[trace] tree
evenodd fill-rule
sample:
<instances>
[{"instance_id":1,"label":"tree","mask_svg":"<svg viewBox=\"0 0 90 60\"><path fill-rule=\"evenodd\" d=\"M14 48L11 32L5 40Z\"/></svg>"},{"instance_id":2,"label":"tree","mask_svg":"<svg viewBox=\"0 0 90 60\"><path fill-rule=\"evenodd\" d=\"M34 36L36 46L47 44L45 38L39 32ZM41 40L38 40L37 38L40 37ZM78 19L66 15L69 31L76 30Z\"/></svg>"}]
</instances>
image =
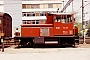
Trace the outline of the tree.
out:
<instances>
[{"instance_id":1,"label":"tree","mask_svg":"<svg viewBox=\"0 0 90 60\"><path fill-rule=\"evenodd\" d=\"M81 37L82 33L80 32L82 29L82 23L76 23L76 25L78 28L78 32Z\"/></svg>"},{"instance_id":2,"label":"tree","mask_svg":"<svg viewBox=\"0 0 90 60\"><path fill-rule=\"evenodd\" d=\"M88 29L90 28L90 22L87 26L87 30Z\"/></svg>"},{"instance_id":3,"label":"tree","mask_svg":"<svg viewBox=\"0 0 90 60\"><path fill-rule=\"evenodd\" d=\"M74 18L75 16L75 23L74 21L75 24L78 28L78 32L81 36L83 34L80 32L82 29L82 23L79 22L80 18L81 19L80 15L76 14L75 14ZM75 13L77 13L76 11Z\"/></svg>"}]
</instances>

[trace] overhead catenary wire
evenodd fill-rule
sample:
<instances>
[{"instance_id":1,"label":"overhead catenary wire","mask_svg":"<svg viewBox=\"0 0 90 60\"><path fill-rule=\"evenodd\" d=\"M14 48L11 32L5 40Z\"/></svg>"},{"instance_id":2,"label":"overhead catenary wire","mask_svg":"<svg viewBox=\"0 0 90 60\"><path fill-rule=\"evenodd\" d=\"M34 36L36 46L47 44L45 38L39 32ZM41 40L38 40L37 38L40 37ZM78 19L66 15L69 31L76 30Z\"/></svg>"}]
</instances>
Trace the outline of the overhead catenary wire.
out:
<instances>
[{"instance_id":1,"label":"overhead catenary wire","mask_svg":"<svg viewBox=\"0 0 90 60\"><path fill-rule=\"evenodd\" d=\"M80 12L78 11L83 7L81 5L78 10L77 9L76 13ZM90 2L88 3L87 4L83 6L84 7L90 4Z\"/></svg>"},{"instance_id":2,"label":"overhead catenary wire","mask_svg":"<svg viewBox=\"0 0 90 60\"><path fill-rule=\"evenodd\" d=\"M61 11L62 13L65 9L66 11L66 9L70 4L73 0L69 0L66 4Z\"/></svg>"}]
</instances>

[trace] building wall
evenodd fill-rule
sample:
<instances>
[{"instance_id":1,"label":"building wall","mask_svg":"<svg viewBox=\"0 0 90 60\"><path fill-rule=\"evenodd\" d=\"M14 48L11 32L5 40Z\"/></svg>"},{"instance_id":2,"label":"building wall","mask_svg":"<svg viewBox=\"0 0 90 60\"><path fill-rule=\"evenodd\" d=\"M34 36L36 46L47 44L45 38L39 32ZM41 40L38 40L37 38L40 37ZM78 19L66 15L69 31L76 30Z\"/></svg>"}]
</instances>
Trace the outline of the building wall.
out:
<instances>
[{"instance_id":1,"label":"building wall","mask_svg":"<svg viewBox=\"0 0 90 60\"><path fill-rule=\"evenodd\" d=\"M19 28L22 21L22 1L20 0L14 0L16 1L12 0L4 0L4 12L5 12L11 15L12 19L12 37L14 37L14 28L19 26Z\"/></svg>"},{"instance_id":2,"label":"building wall","mask_svg":"<svg viewBox=\"0 0 90 60\"><path fill-rule=\"evenodd\" d=\"M34 1L22 1L22 19L23 21L28 20L34 20L34 21L38 20L42 21L40 20L46 20L46 15L45 17L46 13L46 12L50 11L55 12L57 12L58 7L59 8L59 12L62 8L62 2L60 0L58 1L48 1L50 0L46 1L47 0L43 1L39 1L41 0L37 1L36 0ZM34 15L33 16L33 14L34 14Z\"/></svg>"},{"instance_id":3,"label":"building wall","mask_svg":"<svg viewBox=\"0 0 90 60\"><path fill-rule=\"evenodd\" d=\"M61 0L21 0L24 1L63 1Z\"/></svg>"},{"instance_id":4,"label":"building wall","mask_svg":"<svg viewBox=\"0 0 90 60\"><path fill-rule=\"evenodd\" d=\"M4 1L0 1L0 12L4 12Z\"/></svg>"}]
</instances>

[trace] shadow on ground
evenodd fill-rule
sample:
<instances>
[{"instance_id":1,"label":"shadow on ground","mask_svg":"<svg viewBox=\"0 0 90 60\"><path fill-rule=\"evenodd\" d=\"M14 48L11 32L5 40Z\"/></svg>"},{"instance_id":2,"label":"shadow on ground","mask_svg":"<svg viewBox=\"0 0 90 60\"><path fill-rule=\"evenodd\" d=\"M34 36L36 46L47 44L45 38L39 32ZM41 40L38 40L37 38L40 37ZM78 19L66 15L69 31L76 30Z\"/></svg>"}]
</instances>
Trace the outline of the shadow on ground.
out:
<instances>
[{"instance_id":1,"label":"shadow on ground","mask_svg":"<svg viewBox=\"0 0 90 60\"><path fill-rule=\"evenodd\" d=\"M15 49L24 48L78 48L75 46L76 47L69 45L62 46L58 46L46 45L37 45L32 47L28 46L19 46L15 47Z\"/></svg>"},{"instance_id":2,"label":"shadow on ground","mask_svg":"<svg viewBox=\"0 0 90 60\"><path fill-rule=\"evenodd\" d=\"M11 46L9 46L4 46L4 48L7 48ZM0 46L0 50L2 47L3 46Z\"/></svg>"}]
</instances>

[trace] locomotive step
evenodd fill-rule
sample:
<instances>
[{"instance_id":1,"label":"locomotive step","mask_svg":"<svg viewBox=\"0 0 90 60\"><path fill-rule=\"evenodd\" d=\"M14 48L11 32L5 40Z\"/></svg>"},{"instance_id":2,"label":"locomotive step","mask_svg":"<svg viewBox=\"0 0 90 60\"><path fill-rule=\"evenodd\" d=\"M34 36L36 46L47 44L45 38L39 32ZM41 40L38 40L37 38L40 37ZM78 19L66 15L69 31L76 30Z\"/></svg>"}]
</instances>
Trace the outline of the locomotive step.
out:
<instances>
[{"instance_id":1,"label":"locomotive step","mask_svg":"<svg viewBox=\"0 0 90 60\"><path fill-rule=\"evenodd\" d=\"M45 41L45 44L58 44L58 41Z\"/></svg>"}]
</instances>

